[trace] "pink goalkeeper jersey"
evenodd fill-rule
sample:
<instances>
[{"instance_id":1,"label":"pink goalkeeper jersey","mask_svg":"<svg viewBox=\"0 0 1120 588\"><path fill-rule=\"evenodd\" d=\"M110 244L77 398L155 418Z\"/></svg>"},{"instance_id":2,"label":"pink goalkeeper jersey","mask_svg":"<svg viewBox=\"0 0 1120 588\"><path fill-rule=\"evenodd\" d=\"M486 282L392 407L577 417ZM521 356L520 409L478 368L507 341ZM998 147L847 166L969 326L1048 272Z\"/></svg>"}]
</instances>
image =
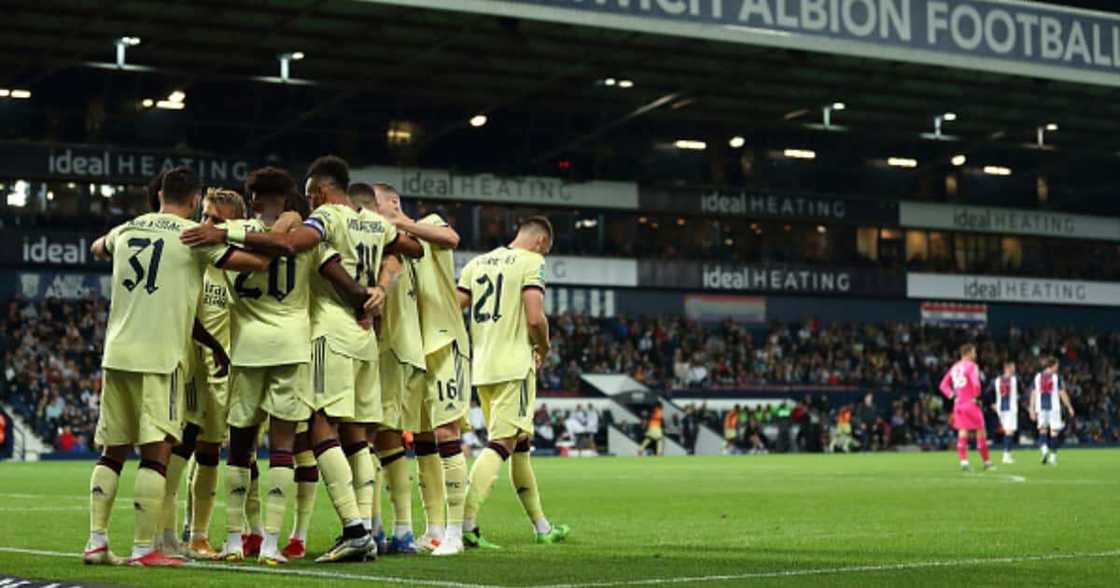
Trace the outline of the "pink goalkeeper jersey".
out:
<instances>
[{"instance_id":1,"label":"pink goalkeeper jersey","mask_svg":"<svg viewBox=\"0 0 1120 588\"><path fill-rule=\"evenodd\" d=\"M975 400L981 393L981 386L978 367L972 360L962 359L954 364L942 379L939 388L946 397L955 398L955 406L973 405Z\"/></svg>"}]
</instances>

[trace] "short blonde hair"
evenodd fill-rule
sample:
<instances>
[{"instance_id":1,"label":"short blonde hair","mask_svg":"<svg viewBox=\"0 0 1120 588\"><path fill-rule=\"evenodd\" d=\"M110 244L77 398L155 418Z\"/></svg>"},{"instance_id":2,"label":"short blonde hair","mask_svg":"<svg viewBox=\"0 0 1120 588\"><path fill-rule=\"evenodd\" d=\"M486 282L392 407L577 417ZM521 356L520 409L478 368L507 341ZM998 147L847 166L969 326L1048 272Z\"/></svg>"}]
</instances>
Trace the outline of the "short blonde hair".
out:
<instances>
[{"instance_id":1,"label":"short blonde hair","mask_svg":"<svg viewBox=\"0 0 1120 588\"><path fill-rule=\"evenodd\" d=\"M235 218L245 218L245 203L243 197L237 192L231 189L211 187L207 189L204 200L212 202L217 205L227 205L233 208Z\"/></svg>"}]
</instances>

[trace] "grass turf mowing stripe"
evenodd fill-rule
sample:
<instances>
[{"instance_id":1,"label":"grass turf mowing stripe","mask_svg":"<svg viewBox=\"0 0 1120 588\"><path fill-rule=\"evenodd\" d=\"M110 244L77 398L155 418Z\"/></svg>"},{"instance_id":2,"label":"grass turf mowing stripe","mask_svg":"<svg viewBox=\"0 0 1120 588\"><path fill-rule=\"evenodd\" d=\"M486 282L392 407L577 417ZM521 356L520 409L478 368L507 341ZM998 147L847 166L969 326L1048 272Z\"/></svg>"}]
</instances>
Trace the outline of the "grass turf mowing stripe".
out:
<instances>
[{"instance_id":1,"label":"grass turf mowing stripe","mask_svg":"<svg viewBox=\"0 0 1120 588\"><path fill-rule=\"evenodd\" d=\"M935 568L1011 564L1015 563L1120 557L1120 550L1102 552L943 560L909 562L890 564L851 566L724 575L638 579L604 582L534 585L529 588L606 588L610 587L717 582L757 579L768 579L861 573L873 573ZM195 569L210 569L220 572L236 572L254 574L270 574L361 581L378 581L387 583L448 588L507 588L502 586L409 578L274 568L236 566L218 563L190 563L186 566ZM0 547L0 552L42 556L74 558L81 554L29 549Z\"/></svg>"},{"instance_id":2,"label":"grass turf mowing stripe","mask_svg":"<svg viewBox=\"0 0 1120 588\"><path fill-rule=\"evenodd\" d=\"M413 578L305 570L224 564L216 562L210 563L189 562L184 567L191 569L254 574L267 574L341 580L369 581L416 586L428 586L436 588L506 588L500 586ZM75 558L81 557L82 554L20 548L0 547L0 553L10 553L48 557Z\"/></svg>"}]
</instances>

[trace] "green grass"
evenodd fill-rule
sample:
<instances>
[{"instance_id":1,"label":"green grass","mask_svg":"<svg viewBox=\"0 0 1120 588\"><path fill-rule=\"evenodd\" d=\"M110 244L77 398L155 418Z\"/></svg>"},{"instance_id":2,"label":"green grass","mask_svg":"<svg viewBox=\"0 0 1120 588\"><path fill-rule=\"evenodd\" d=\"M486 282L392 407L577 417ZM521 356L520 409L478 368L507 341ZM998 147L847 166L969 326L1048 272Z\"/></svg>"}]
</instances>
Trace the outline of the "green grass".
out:
<instances>
[{"instance_id":1,"label":"green grass","mask_svg":"<svg viewBox=\"0 0 1120 588\"><path fill-rule=\"evenodd\" d=\"M87 536L86 492L91 463L0 464L0 575L132 586L259 586L264 582L282 582L284 586L377 584L370 577L401 578L420 585L432 581L509 586L599 582L626 585L644 580L684 578L680 585L867 586L924 585L1115 586L1120 565L1120 467L1120 450L1064 451L1058 469L1038 465L1035 451L1019 451L1020 463L987 474L958 472L953 454L812 455L696 458L539 459L535 461L546 510L554 521L570 523L575 530L567 545L537 546L504 473L482 515L486 535L506 549L496 552L470 552L458 558L398 557L367 564L314 565L306 561L279 568L279 572L332 573L365 577L360 579L270 575L255 564L164 571L82 566L78 558L12 553L3 548L21 548L78 554ZM113 544L118 554L128 551L133 516L128 501L136 462L129 462L112 521ZM310 548L314 553L324 549L338 528L329 503L321 491ZM225 511L218 506L212 531L219 538ZM423 517L418 498L414 516L419 531ZM913 564L892 569L861 569L895 564ZM788 572L805 575L762 576Z\"/></svg>"}]
</instances>

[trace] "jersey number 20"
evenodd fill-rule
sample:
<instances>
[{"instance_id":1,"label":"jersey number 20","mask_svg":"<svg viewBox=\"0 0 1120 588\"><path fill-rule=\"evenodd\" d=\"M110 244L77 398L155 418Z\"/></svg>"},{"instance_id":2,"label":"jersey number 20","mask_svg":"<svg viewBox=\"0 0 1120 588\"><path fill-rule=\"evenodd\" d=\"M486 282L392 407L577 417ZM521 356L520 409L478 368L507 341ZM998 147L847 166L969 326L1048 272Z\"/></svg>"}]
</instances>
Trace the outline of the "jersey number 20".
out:
<instances>
[{"instance_id":1,"label":"jersey number 20","mask_svg":"<svg viewBox=\"0 0 1120 588\"><path fill-rule=\"evenodd\" d=\"M279 257L273 259L268 268L268 294L280 302L295 288L296 261L294 257ZM239 297L250 299L259 299L262 295L261 288L246 288L245 283L253 274L249 272L241 272L234 281L234 288ZM285 274L284 287L281 289L279 272L281 259L285 262Z\"/></svg>"}]
</instances>

